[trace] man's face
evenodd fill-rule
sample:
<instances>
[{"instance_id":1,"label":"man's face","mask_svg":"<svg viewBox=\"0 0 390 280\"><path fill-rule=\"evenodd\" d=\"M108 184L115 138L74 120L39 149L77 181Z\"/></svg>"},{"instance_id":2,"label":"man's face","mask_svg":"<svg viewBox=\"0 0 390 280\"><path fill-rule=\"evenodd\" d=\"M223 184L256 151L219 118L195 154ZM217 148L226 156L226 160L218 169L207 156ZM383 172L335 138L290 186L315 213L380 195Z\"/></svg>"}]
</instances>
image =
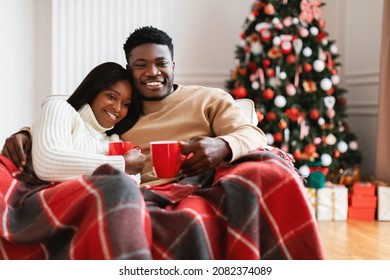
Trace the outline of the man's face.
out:
<instances>
[{"instance_id":1,"label":"man's face","mask_svg":"<svg viewBox=\"0 0 390 280\"><path fill-rule=\"evenodd\" d=\"M131 52L128 61L128 67L132 73L136 88L139 92L144 100L161 100L171 93L173 91L174 71L175 64L172 60L170 51L168 46L151 43L147 43L136 47Z\"/></svg>"}]
</instances>

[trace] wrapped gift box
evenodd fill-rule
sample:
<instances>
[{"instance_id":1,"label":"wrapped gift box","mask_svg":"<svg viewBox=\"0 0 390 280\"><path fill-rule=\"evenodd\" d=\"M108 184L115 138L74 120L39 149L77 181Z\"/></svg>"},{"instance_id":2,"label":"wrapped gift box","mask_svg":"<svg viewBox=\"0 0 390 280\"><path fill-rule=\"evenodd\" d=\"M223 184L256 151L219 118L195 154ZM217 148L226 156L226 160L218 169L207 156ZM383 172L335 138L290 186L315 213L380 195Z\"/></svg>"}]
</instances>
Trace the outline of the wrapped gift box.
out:
<instances>
[{"instance_id":1,"label":"wrapped gift box","mask_svg":"<svg viewBox=\"0 0 390 280\"><path fill-rule=\"evenodd\" d=\"M371 208L376 209L377 203L377 197L375 196L365 196L352 194L349 198L349 206L353 207L354 208Z\"/></svg>"},{"instance_id":2,"label":"wrapped gift box","mask_svg":"<svg viewBox=\"0 0 390 280\"><path fill-rule=\"evenodd\" d=\"M354 195L373 196L375 195L376 185L370 182L355 182L352 187L352 192Z\"/></svg>"},{"instance_id":3,"label":"wrapped gift box","mask_svg":"<svg viewBox=\"0 0 390 280\"><path fill-rule=\"evenodd\" d=\"M316 215L316 211L317 197L317 189L311 188L309 188L305 187L305 191L307 195L307 197L309 201L309 203L313 212L314 216Z\"/></svg>"},{"instance_id":4,"label":"wrapped gift box","mask_svg":"<svg viewBox=\"0 0 390 280\"><path fill-rule=\"evenodd\" d=\"M390 187L388 186L378 186L378 206L377 219L381 221L390 221Z\"/></svg>"},{"instance_id":5,"label":"wrapped gift box","mask_svg":"<svg viewBox=\"0 0 390 280\"><path fill-rule=\"evenodd\" d=\"M317 190L317 220L328 221L334 220L335 221L343 221L347 220L348 208L348 189L343 185L326 184L324 188Z\"/></svg>"},{"instance_id":6,"label":"wrapped gift box","mask_svg":"<svg viewBox=\"0 0 390 280\"><path fill-rule=\"evenodd\" d=\"M359 208L349 207L348 210L348 219L351 220L358 220L373 221L375 218L375 208Z\"/></svg>"}]
</instances>

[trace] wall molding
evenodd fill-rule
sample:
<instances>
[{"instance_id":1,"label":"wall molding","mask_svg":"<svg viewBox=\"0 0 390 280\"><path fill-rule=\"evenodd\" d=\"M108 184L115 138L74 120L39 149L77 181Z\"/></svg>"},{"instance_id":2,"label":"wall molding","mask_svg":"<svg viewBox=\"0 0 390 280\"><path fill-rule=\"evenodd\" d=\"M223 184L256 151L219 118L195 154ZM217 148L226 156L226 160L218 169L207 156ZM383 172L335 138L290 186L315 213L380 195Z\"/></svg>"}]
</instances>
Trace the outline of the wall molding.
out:
<instances>
[{"instance_id":1,"label":"wall molding","mask_svg":"<svg viewBox=\"0 0 390 280\"><path fill-rule=\"evenodd\" d=\"M194 85L215 86L223 88L225 83L230 77L230 70L212 69L207 69L203 70L199 69L183 69L185 70L175 69L175 81L181 84L186 85L190 85L190 84Z\"/></svg>"},{"instance_id":2,"label":"wall molding","mask_svg":"<svg viewBox=\"0 0 390 280\"><path fill-rule=\"evenodd\" d=\"M377 116L378 114L378 103L374 101L352 101L347 104L348 109L347 110L347 114L351 116Z\"/></svg>"},{"instance_id":3,"label":"wall molding","mask_svg":"<svg viewBox=\"0 0 390 280\"><path fill-rule=\"evenodd\" d=\"M380 84L379 83L379 74L380 74L379 70L369 70L365 71L359 71L347 73L345 73L345 82L347 86L364 85Z\"/></svg>"}]
</instances>

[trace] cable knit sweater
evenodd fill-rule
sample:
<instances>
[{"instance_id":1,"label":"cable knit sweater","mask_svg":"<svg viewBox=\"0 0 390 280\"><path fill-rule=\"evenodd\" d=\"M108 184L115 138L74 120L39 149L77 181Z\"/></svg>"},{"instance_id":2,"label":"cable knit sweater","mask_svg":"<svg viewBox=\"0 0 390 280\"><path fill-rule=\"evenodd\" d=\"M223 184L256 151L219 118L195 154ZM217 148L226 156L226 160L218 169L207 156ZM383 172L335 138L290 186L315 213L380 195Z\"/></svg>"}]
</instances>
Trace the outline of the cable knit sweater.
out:
<instances>
[{"instance_id":1,"label":"cable knit sweater","mask_svg":"<svg viewBox=\"0 0 390 280\"><path fill-rule=\"evenodd\" d=\"M153 101L143 102L145 115L141 117L134 127L120 136L123 141L131 141L142 147L143 151L147 156L145 168L142 172L142 177L141 182L146 183L157 180L152 170L149 152L149 141L171 140L186 141L195 136L204 136L217 137L221 138L227 142L232 152L232 156L231 161L235 160L251 151L257 148L266 146L266 138L264 133L258 128L248 123L243 113L230 94L220 89L196 86L183 86L179 85L173 93L160 101Z\"/></svg>"},{"instance_id":2,"label":"cable knit sweater","mask_svg":"<svg viewBox=\"0 0 390 280\"><path fill-rule=\"evenodd\" d=\"M113 135L109 138L105 133L108 129L101 126L96 119L90 106L86 104L77 112L67 101L55 99L44 104L32 127L32 135L33 139L32 152L32 159L35 172L39 178L48 181L64 181L86 175L92 174L95 169L99 166L106 163L110 164L123 172L125 168L124 158L121 156L107 156L109 141L120 141L118 135Z\"/></svg>"}]
</instances>

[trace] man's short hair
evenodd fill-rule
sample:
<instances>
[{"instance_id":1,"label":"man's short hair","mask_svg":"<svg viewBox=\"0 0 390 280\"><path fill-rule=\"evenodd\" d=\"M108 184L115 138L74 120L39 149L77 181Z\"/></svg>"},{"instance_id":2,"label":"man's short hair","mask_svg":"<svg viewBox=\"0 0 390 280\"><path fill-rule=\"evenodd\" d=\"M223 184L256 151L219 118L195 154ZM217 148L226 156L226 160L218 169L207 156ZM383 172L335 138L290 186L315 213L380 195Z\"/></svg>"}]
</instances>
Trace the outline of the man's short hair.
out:
<instances>
[{"instance_id":1,"label":"man's short hair","mask_svg":"<svg viewBox=\"0 0 390 280\"><path fill-rule=\"evenodd\" d=\"M129 61L129 57L132 50L136 47L147 43L151 43L163 45L167 45L171 53L171 57L173 61L174 53L172 39L167 33L154 27L150 26L143 27L137 28L134 32L130 34L126 41L124 45L125 57L126 55L126 61Z\"/></svg>"}]
</instances>

